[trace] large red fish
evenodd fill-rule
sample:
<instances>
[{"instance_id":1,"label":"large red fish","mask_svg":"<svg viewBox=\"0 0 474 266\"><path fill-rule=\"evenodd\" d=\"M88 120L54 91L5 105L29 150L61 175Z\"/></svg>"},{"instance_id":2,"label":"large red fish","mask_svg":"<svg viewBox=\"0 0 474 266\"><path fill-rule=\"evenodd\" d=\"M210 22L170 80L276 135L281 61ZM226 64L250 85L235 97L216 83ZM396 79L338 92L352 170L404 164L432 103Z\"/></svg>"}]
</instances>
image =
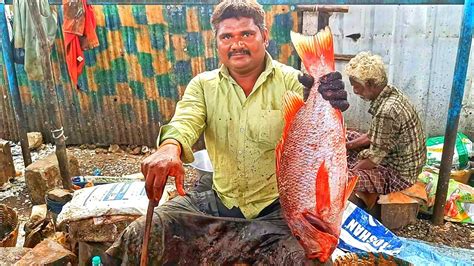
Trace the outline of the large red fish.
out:
<instances>
[{"instance_id":1,"label":"large red fish","mask_svg":"<svg viewBox=\"0 0 474 266\"><path fill-rule=\"evenodd\" d=\"M276 149L277 177L278 186L283 213L291 231L305 250L308 259L318 259L323 262L327 261L336 247L339 238L342 216L347 200L355 185L357 178L349 178L346 158L345 131L342 113L338 110L333 108L328 101L324 100L317 90L320 77L335 70L333 42L331 31L327 27L314 36L305 36L292 32L291 39L308 72L314 77L316 81L306 102L297 94L293 92L286 92L283 101L283 110L286 122L282 137Z\"/></svg>"}]
</instances>

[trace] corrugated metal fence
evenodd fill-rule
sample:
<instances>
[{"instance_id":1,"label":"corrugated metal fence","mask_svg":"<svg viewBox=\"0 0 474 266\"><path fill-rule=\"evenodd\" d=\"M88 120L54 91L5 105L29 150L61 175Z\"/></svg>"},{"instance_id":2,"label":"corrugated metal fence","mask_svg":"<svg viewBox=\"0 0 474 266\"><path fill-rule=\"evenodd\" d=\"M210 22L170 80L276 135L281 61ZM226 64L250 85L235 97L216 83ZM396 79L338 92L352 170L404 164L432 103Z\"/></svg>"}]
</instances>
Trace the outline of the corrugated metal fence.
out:
<instances>
[{"instance_id":1,"label":"corrugated metal fence","mask_svg":"<svg viewBox=\"0 0 474 266\"><path fill-rule=\"evenodd\" d=\"M94 6L100 47L85 53L86 65L85 70L79 81L79 90L71 87L65 63L63 37L59 30L52 57L55 78L62 117L68 144L94 143L99 144L137 144L153 145L160 125L167 122L173 116L175 105L191 78L201 72L217 68L219 63L217 57L214 38L210 23L213 6L181 6L175 5L161 6L145 5L109 6ZM289 6L274 5L264 7L266 11L266 22L271 32L271 41L268 49L274 58L286 64L298 66L298 59L291 46L289 35L290 30L297 30L297 13ZM51 140L47 125L48 119L45 90L38 81L28 81L22 65L16 65L20 93L29 131L41 131L47 140ZM0 138L18 140L18 134L3 67L0 76ZM0 55L0 62L2 67L4 58Z\"/></svg>"}]
</instances>

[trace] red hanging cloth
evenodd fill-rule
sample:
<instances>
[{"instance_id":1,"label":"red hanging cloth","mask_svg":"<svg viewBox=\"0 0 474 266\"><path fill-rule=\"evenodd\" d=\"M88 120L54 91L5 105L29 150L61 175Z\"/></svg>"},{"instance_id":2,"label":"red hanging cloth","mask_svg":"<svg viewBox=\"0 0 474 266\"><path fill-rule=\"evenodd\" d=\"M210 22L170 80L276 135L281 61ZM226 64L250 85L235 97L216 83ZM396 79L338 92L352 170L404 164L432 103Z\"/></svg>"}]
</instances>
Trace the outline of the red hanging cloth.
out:
<instances>
[{"instance_id":1,"label":"red hanging cloth","mask_svg":"<svg viewBox=\"0 0 474 266\"><path fill-rule=\"evenodd\" d=\"M63 31L66 53L66 62L73 86L77 86L78 79L83 69L85 60L83 51L97 47L99 43L97 35L95 31L96 25L95 19L92 6L87 4L87 0L63 0L63 15L64 13Z\"/></svg>"}]
</instances>

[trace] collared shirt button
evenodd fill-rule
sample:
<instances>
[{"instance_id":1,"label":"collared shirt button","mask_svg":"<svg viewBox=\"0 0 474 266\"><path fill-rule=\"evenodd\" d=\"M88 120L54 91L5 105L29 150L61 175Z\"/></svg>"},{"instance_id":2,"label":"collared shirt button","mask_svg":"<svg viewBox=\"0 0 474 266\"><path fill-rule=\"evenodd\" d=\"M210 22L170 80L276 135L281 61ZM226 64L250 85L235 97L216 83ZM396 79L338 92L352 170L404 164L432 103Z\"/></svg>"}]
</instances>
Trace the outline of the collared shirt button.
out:
<instances>
[{"instance_id":1,"label":"collared shirt button","mask_svg":"<svg viewBox=\"0 0 474 266\"><path fill-rule=\"evenodd\" d=\"M241 154L242 154L242 150L239 150L238 153Z\"/></svg>"},{"instance_id":2,"label":"collared shirt button","mask_svg":"<svg viewBox=\"0 0 474 266\"><path fill-rule=\"evenodd\" d=\"M240 128L240 132L242 133L246 130L244 128Z\"/></svg>"}]
</instances>

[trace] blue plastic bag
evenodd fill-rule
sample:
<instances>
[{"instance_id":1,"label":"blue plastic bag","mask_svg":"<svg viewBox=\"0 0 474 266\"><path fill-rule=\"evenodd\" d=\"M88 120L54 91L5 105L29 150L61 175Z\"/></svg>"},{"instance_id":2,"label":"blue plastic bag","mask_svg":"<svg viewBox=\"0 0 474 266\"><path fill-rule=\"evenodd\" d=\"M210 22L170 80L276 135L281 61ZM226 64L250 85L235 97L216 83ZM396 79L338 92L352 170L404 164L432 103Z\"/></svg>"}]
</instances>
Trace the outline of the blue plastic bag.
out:
<instances>
[{"instance_id":1,"label":"blue plastic bag","mask_svg":"<svg viewBox=\"0 0 474 266\"><path fill-rule=\"evenodd\" d=\"M348 201L348 205L344 213L340 237L338 247L343 250L351 252L359 252L363 251L376 253L380 252L391 255L399 253L403 243L399 238L377 220L363 210L352 203Z\"/></svg>"}]
</instances>

